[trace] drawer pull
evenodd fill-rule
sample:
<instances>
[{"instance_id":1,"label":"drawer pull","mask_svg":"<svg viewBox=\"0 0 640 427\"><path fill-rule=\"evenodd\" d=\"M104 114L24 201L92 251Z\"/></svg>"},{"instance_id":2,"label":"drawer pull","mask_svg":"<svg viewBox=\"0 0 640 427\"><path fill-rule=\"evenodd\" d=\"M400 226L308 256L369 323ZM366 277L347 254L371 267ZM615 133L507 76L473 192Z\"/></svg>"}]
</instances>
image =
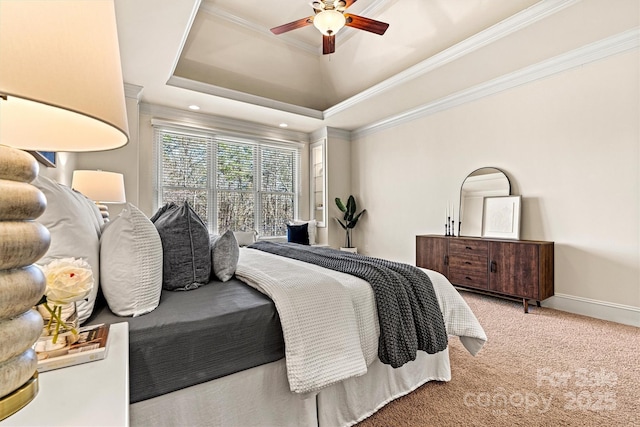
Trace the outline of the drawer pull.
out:
<instances>
[{"instance_id":1,"label":"drawer pull","mask_svg":"<svg viewBox=\"0 0 640 427\"><path fill-rule=\"evenodd\" d=\"M495 273L497 272L497 265L495 261L490 261L490 272Z\"/></svg>"},{"instance_id":2,"label":"drawer pull","mask_svg":"<svg viewBox=\"0 0 640 427\"><path fill-rule=\"evenodd\" d=\"M467 276L465 278L470 281L474 280L473 279Z\"/></svg>"},{"instance_id":3,"label":"drawer pull","mask_svg":"<svg viewBox=\"0 0 640 427\"><path fill-rule=\"evenodd\" d=\"M466 249L469 250L473 250L473 248L469 246L466 246Z\"/></svg>"},{"instance_id":4,"label":"drawer pull","mask_svg":"<svg viewBox=\"0 0 640 427\"><path fill-rule=\"evenodd\" d=\"M470 265L471 265L473 264L469 261L465 261L465 264Z\"/></svg>"}]
</instances>

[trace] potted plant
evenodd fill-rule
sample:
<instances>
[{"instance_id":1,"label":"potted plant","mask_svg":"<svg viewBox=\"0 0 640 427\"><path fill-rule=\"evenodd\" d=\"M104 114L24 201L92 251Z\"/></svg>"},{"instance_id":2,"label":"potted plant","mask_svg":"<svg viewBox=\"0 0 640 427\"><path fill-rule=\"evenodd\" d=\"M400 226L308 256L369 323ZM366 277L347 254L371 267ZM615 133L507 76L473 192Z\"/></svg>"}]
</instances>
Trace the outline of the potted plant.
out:
<instances>
[{"instance_id":1,"label":"potted plant","mask_svg":"<svg viewBox=\"0 0 640 427\"><path fill-rule=\"evenodd\" d=\"M357 209L355 198L350 194L346 205L342 202L340 198L335 198L335 202L338 208L344 214L342 220L339 218L335 218L342 228L345 230L346 234L345 247L340 249L345 249L351 252L357 252L357 248L352 247L351 233L353 229L357 224L359 219L366 211L364 208L360 213L356 213Z\"/></svg>"}]
</instances>

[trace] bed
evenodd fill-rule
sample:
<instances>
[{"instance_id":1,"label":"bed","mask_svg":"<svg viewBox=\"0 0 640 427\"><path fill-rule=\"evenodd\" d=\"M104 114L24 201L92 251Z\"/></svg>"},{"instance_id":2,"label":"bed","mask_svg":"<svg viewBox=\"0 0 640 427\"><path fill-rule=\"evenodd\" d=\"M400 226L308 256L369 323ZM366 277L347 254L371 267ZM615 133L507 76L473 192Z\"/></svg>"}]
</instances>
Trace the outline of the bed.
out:
<instances>
[{"instance_id":1,"label":"bed","mask_svg":"<svg viewBox=\"0 0 640 427\"><path fill-rule=\"evenodd\" d=\"M215 282L187 292L162 291L160 306L152 312L141 317L125 318L115 316L106 305L98 304L89 323L113 323L125 320L130 324L130 364L131 426L215 425L220 426L349 426L361 421L389 402L410 392L428 381L448 381L452 378L447 347L433 355L419 350L414 360L395 368L381 362L377 355L380 328L377 319L377 308L371 287L365 280L333 270L250 248L241 248L235 277L226 283ZM295 286L302 285L305 294L312 288L329 288L325 295L312 293L308 307L331 307L330 314L343 298L338 288L346 288L353 305L355 331L333 334L341 337L351 334L356 336L335 345L322 344L321 332L311 330L316 318L296 319L300 335L307 343L297 347L291 342L288 320L279 317L286 305L270 286L282 282ZM423 270L430 277L448 336L457 336L470 353L475 355L487 340L484 332L469 308L445 277L435 271ZM315 358L321 351L313 348L313 343L330 348L327 355ZM331 330L342 327L343 320L333 324L319 329ZM300 380L290 373L301 371L304 378ZM299 316L316 309L305 308ZM302 359L299 353L312 348ZM363 361L357 362L359 350Z\"/></svg>"},{"instance_id":2,"label":"bed","mask_svg":"<svg viewBox=\"0 0 640 427\"><path fill-rule=\"evenodd\" d=\"M203 223L185 202L181 212L186 212L164 230L184 239L164 241L156 223L131 204L106 225L95 203L70 188L40 176L33 183L44 193L49 205L39 220L51 233L51 247L40 261L43 265L57 258L85 258L91 266L94 278L100 280L85 301L78 302L78 314L83 324L129 322L130 410L132 426L345 426L355 424L395 398L408 393L428 381L448 381L451 377L447 343L451 336L457 336L470 353L477 354L487 338L472 312L449 282L437 272L426 271L431 283L429 310L438 317L438 351L399 352L409 360L389 359L398 369L379 360L387 358L387 332L389 324L384 303L380 306L372 293L381 283L253 248L239 248L232 232L210 237ZM166 291L164 281L175 271L163 261L175 259L175 254L166 255L176 248L187 248L188 291ZM304 254L311 248L290 243L289 255ZM202 281L191 283L191 271L202 273ZM211 259L210 269L196 262L196 258ZM334 255L342 252L318 248ZM199 240L194 239L199 224ZM362 257L344 253L344 257ZM105 298L96 298L100 290Z\"/></svg>"}]
</instances>

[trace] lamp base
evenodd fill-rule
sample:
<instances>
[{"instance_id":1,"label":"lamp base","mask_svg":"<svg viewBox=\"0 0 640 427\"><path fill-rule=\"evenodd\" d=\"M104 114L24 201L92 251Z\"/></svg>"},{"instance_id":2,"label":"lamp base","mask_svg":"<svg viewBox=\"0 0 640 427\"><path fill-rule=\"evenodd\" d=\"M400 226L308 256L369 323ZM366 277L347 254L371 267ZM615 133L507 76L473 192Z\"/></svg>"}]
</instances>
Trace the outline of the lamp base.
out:
<instances>
[{"instance_id":1,"label":"lamp base","mask_svg":"<svg viewBox=\"0 0 640 427\"><path fill-rule=\"evenodd\" d=\"M109 221L109 216L108 207L105 205L98 202L96 202L97 207L98 207L101 214L105 223Z\"/></svg>"},{"instance_id":2,"label":"lamp base","mask_svg":"<svg viewBox=\"0 0 640 427\"><path fill-rule=\"evenodd\" d=\"M39 390L38 383L38 372L36 371L30 379L11 393L1 398L0 399L0 420L7 418L20 410L33 400L36 396Z\"/></svg>"}]
</instances>

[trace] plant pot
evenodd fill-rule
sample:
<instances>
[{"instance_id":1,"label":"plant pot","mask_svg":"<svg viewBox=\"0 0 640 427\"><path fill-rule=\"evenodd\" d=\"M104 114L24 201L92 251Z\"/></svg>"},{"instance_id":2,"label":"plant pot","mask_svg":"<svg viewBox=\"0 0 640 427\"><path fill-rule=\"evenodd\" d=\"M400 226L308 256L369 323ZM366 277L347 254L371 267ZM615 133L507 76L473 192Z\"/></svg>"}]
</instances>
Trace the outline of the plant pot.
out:
<instances>
[{"instance_id":1,"label":"plant pot","mask_svg":"<svg viewBox=\"0 0 640 427\"><path fill-rule=\"evenodd\" d=\"M357 247L340 247L341 252L342 251L354 253L358 253Z\"/></svg>"}]
</instances>

